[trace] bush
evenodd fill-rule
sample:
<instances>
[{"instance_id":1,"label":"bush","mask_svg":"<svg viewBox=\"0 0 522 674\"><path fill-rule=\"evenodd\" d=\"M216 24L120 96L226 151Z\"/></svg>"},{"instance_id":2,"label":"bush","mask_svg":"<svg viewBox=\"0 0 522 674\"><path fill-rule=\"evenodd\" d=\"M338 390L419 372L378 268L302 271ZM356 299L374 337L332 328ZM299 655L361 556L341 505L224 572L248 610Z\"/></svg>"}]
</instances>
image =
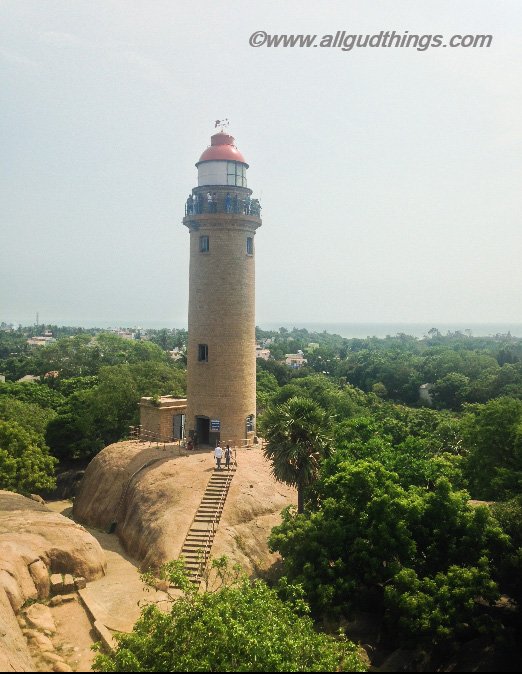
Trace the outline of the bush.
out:
<instances>
[{"instance_id":1,"label":"bush","mask_svg":"<svg viewBox=\"0 0 522 674\"><path fill-rule=\"evenodd\" d=\"M55 488L54 468L57 461L48 454L48 450L43 441L42 437L33 432L25 430L17 423L12 421L8 422L0 421L0 489L27 494L37 490L49 490Z\"/></svg>"},{"instance_id":2,"label":"bush","mask_svg":"<svg viewBox=\"0 0 522 674\"><path fill-rule=\"evenodd\" d=\"M497 585L491 580L487 559L482 558L477 567L468 567L450 566L446 573L440 572L433 577L425 577L420 579L412 569L402 569L385 589L385 604L388 627L392 633L396 633L407 642L414 636L414 641L420 637L438 643L464 636L474 629L478 630L488 624L488 620L481 611L481 607L477 602L477 598L493 601L498 595Z\"/></svg>"},{"instance_id":3,"label":"bush","mask_svg":"<svg viewBox=\"0 0 522 674\"><path fill-rule=\"evenodd\" d=\"M285 570L291 582L302 584L316 615L327 613L347 614L355 608L383 613L387 610L389 622L400 624L404 635L408 630L416 631L411 635L422 639L428 632L418 629L429 609L418 606L418 614L410 610L417 597L425 606L432 605L445 586L450 586L446 610L458 615L461 598L471 596L471 586L489 600L494 596L494 583L481 560L508 550L508 539L485 507L475 509L468 504L468 493L454 491L446 479L439 479L431 490L414 486L405 488L399 484L398 476L373 460L338 463L335 473L323 477L316 485L316 511L299 516L289 509L284 513L282 525L274 528L269 540L271 550L282 553ZM433 627L433 636L444 637L444 620ZM385 597L385 587L395 587L397 591ZM404 593L404 603L398 600Z\"/></svg>"},{"instance_id":4,"label":"bush","mask_svg":"<svg viewBox=\"0 0 522 674\"><path fill-rule=\"evenodd\" d=\"M472 405L469 412L464 418L462 424L464 445L468 451L465 469L468 477L471 494L475 498L489 500L504 500L516 496L522 490L522 400L510 398L499 398L482 405Z\"/></svg>"},{"instance_id":5,"label":"bush","mask_svg":"<svg viewBox=\"0 0 522 674\"><path fill-rule=\"evenodd\" d=\"M306 606L302 601L295 601L284 601L262 581L253 581L243 578L234 585L222 587L216 591L200 593L187 582L181 583L185 590L181 597L175 598L170 612L164 612L153 605L146 606L131 634L117 634L118 647L112 655L98 655L94 664L94 671L118 672L129 671L188 672L193 671L234 672L365 671L365 667L357 654L355 645L345 640L316 632L311 619L305 614ZM179 576L179 561L176 572Z\"/></svg>"},{"instance_id":6,"label":"bush","mask_svg":"<svg viewBox=\"0 0 522 674\"><path fill-rule=\"evenodd\" d=\"M504 503L495 504L492 508L492 512L504 531L509 536L510 544L508 553L501 558L498 563L499 569L499 579L501 590L516 600L520 606L522 602L522 494Z\"/></svg>"}]
</instances>

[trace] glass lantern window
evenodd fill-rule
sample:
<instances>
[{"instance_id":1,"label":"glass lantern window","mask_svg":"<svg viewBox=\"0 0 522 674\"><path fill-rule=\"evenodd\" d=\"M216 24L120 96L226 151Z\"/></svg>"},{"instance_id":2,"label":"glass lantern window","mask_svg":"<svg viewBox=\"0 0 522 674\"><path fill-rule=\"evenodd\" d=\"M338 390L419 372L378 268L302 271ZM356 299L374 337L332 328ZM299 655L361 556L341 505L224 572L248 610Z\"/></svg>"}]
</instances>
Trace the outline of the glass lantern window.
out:
<instances>
[{"instance_id":1,"label":"glass lantern window","mask_svg":"<svg viewBox=\"0 0 522 674\"><path fill-rule=\"evenodd\" d=\"M245 187L247 186L246 177L246 173L245 166L239 163L235 162L227 162L227 184L236 186Z\"/></svg>"}]
</instances>

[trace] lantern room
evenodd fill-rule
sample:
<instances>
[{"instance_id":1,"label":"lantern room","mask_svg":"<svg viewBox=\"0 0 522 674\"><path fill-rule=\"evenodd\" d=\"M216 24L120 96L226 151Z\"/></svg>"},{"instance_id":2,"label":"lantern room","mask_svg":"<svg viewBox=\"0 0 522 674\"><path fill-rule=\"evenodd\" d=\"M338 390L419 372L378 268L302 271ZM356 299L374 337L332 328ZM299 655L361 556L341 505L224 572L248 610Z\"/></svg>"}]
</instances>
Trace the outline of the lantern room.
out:
<instances>
[{"instance_id":1,"label":"lantern room","mask_svg":"<svg viewBox=\"0 0 522 674\"><path fill-rule=\"evenodd\" d=\"M211 137L211 145L204 151L196 165L198 169L198 186L222 185L236 187L247 187L246 170L248 166L242 154L236 147L234 137L221 130Z\"/></svg>"}]
</instances>

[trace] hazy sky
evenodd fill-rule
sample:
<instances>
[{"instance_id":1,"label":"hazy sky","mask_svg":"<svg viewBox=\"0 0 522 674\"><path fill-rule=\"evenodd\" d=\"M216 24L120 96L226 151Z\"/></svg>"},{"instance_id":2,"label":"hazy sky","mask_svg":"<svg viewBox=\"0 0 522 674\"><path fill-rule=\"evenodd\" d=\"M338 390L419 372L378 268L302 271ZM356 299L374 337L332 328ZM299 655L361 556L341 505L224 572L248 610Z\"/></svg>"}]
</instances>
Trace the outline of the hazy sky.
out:
<instances>
[{"instance_id":1,"label":"hazy sky","mask_svg":"<svg viewBox=\"0 0 522 674\"><path fill-rule=\"evenodd\" d=\"M52 323L100 322L187 325L189 232L181 224L185 199L197 180L194 164L210 141L215 119L229 117L238 146L250 164L247 181L262 204L263 227L257 231L257 322L423 321L522 322L522 38L521 2L461 1L234 1L0 0L0 223L1 229L0 320L33 323L38 310L41 321ZM377 33L382 30L427 34L493 34L490 49L375 49L251 48L247 40L256 29L275 34Z\"/></svg>"}]
</instances>

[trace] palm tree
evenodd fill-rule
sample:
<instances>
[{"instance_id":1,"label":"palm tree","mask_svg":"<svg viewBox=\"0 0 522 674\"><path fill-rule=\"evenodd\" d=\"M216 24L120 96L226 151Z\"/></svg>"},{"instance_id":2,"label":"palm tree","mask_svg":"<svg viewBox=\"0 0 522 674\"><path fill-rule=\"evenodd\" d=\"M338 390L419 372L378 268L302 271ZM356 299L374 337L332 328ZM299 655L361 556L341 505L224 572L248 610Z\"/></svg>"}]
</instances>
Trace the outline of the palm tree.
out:
<instances>
[{"instance_id":1,"label":"palm tree","mask_svg":"<svg viewBox=\"0 0 522 674\"><path fill-rule=\"evenodd\" d=\"M291 398L286 402L271 409L266 413L262 426L264 436L267 442L264 449L264 456L272 462L272 473L277 480L296 487L298 492L298 513L304 513L304 490L317 478L320 462L332 454L332 442L330 434L331 416L312 400L297 396Z\"/></svg>"}]
</instances>

